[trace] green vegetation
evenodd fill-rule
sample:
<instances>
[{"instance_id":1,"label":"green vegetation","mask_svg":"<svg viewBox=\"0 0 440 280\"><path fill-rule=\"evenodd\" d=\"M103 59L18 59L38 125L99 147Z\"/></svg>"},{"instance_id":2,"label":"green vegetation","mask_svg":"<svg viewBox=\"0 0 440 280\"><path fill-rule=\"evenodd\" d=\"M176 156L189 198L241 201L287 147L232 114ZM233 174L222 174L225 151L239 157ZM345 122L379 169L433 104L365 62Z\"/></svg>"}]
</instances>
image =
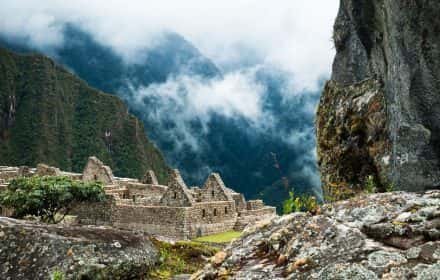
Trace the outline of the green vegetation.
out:
<instances>
[{"instance_id":1,"label":"green vegetation","mask_svg":"<svg viewBox=\"0 0 440 280\"><path fill-rule=\"evenodd\" d=\"M90 87L86 83L62 68L46 57L39 55L19 55L0 48L0 165L19 165L35 166L39 163L44 163L69 171L81 172L89 156L96 156L113 169L115 175L140 179L148 168L154 170L160 182L166 183L169 169L157 148L147 139L142 122L131 115L123 102L117 97L100 92Z\"/></svg>"},{"instance_id":2,"label":"green vegetation","mask_svg":"<svg viewBox=\"0 0 440 280\"><path fill-rule=\"evenodd\" d=\"M51 280L64 280L65 278L65 276L63 272L58 270L54 270L56 271L53 271L51 276Z\"/></svg>"},{"instance_id":3,"label":"green vegetation","mask_svg":"<svg viewBox=\"0 0 440 280\"><path fill-rule=\"evenodd\" d=\"M161 280L170 279L172 276L180 274L191 274L202 268L206 262L206 258L213 257L218 250L216 248L199 243L187 241L181 241L174 244L153 240L154 244L159 251L160 255L159 262L155 268L149 272L148 278Z\"/></svg>"},{"instance_id":4,"label":"green vegetation","mask_svg":"<svg viewBox=\"0 0 440 280\"><path fill-rule=\"evenodd\" d=\"M338 184L334 183L330 183L326 185L323 187L324 193L324 199L326 203L329 203L341 200L345 200L350 198L356 195L356 190L351 187L348 183L342 182Z\"/></svg>"},{"instance_id":5,"label":"green vegetation","mask_svg":"<svg viewBox=\"0 0 440 280\"><path fill-rule=\"evenodd\" d=\"M318 204L316 199L314 196L306 195L296 196L294 192L293 191L289 192L289 198L283 202L283 214L287 214L295 212L315 212L319 208L319 204Z\"/></svg>"},{"instance_id":6,"label":"green vegetation","mask_svg":"<svg viewBox=\"0 0 440 280\"><path fill-rule=\"evenodd\" d=\"M377 190L377 188L374 177L372 175L368 175L370 176L367 176L365 186L365 191L370 194L375 193Z\"/></svg>"},{"instance_id":7,"label":"green vegetation","mask_svg":"<svg viewBox=\"0 0 440 280\"><path fill-rule=\"evenodd\" d=\"M391 182L387 184L385 188L385 191L388 192L393 192L395 189L394 183Z\"/></svg>"},{"instance_id":8,"label":"green vegetation","mask_svg":"<svg viewBox=\"0 0 440 280\"><path fill-rule=\"evenodd\" d=\"M51 177L47 176L43 177L35 176L30 178L24 177L18 178L11 181L6 191L0 193L0 205L9 208L14 209L14 217L18 218L22 218L29 215L40 217L43 222L52 223L57 223L63 220L75 203L82 202L95 202L105 200L105 194L101 183L96 182L88 183L80 181L75 181L66 177Z\"/></svg>"},{"instance_id":9,"label":"green vegetation","mask_svg":"<svg viewBox=\"0 0 440 280\"><path fill-rule=\"evenodd\" d=\"M232 240L241 236L242 232L236 231L228 231L222 233L211 235L200 237L193 240L193 241L197 242L210 243L228 243L232 241Z\"/></svg>"}]
</instances>

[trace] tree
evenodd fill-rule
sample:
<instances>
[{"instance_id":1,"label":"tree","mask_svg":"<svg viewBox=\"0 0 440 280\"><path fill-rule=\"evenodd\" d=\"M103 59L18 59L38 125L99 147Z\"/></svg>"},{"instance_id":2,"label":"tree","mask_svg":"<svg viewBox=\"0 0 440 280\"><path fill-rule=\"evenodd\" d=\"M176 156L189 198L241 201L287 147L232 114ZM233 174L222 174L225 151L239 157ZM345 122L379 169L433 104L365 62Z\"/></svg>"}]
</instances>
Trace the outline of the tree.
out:
<instances>
[{"instance_id":1,"label":"tree","mask_svg":"<svg viewBox=\"0 0 440 280\"><path fill-rule=\"evenodd\" d=\"M22 218L28 215L39 216L43 222L52 223L57 223L63 220L65 216L69 213L74 205L80 202L97 202L105 200L105 194L102 184L98 182L87 183L73 180L67 177L57 176L46 176L42 177L36 176L31 177L23 177L17 178L11 181L6 191L0 193L0 205L9 208L14 209L14 218Z\"/></svg>"}]
</instances>

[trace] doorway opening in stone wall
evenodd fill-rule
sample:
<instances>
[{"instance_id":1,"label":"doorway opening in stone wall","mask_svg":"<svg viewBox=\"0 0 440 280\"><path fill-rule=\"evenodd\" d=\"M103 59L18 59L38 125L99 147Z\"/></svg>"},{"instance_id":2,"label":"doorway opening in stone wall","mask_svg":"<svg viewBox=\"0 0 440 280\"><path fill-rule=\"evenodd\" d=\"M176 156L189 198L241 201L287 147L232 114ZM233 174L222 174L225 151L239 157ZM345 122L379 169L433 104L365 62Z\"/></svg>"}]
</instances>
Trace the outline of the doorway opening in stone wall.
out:
<instances>
[{"instance_id":1,"label":"doorway opening in stone wall","mask_svg":"<svg viewBox=\"0 0 440 280\"><path fill-rule=\"evenodd\" d=\"M197 229L196 237L199 238L197 237L202 237L202 229L201 228L197 228Z\"/></svg>"}]
</instances>

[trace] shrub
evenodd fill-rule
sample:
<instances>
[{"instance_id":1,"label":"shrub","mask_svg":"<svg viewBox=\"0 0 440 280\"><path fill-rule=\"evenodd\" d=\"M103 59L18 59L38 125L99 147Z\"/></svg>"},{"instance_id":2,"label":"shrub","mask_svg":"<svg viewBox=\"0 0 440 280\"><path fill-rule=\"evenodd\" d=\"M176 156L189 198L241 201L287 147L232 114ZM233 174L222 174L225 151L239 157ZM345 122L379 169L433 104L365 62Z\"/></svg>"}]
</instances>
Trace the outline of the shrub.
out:
<instances>
[{"instance_id":1,"label":"shrub","mask_svg":"<svg viewBox=\"0 0 440 280\"><path fill-rule=\"evenodd\" d=\"M28 215L36 216L40 217L42 221L49 223L57 223L62 221L76 203L83 202L96 202L105 200L105 195L102 184L97 182L86 183L81 181L75 181L67 177L55 176L47 176L43 177L36 176L32 177L23 177L17 178L11 181L6 191L0 193L0 205L9 208L14 209L14 218L22 218Z\"/></svg>"},{"instance_id":2,"label":"shrub","mask_svg":"<svg viewBox=\"0 0 440 280\"><path fill-rule=\"evenodd\" d=\"M313 196L308 195L296 196L294 192L293 191L289 192L289 198L283 202L283 214L287 214L295 212L313 212L317 210L319 206L315 197Z\"/></svg>"}]
</instances>

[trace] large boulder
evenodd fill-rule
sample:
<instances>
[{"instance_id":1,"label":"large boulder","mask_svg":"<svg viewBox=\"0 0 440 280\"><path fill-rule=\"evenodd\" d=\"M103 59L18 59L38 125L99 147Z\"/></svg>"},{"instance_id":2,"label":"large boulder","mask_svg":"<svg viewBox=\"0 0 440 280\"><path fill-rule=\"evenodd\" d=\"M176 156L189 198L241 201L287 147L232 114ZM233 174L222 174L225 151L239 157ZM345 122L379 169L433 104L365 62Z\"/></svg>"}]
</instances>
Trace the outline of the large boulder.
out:
<instances>
[{"instance_id":1,"label":"large boulder","mask_svg":"<svg viewBox=\"0 0 440 280\"><path fill-rule=\"evenodd\" d=\"M0 217L0 279L47 279L56 274L62 274L67 279L143 279L149 269L157 261L158 255L148 236L143 234L101 227L85 227L49 225Z\"/></svg>"},{"instance_id":2,"label":"large boulder","mask_svg":"<svg viewBox=\"0 0 440 280\"><path fill-rule=\"evenodd\" d=\"M364 279L439 279L440 271L440 191L433 191L423 194L399 192L356 197L351 199L323 206L320 215L313 216L307 213L296 213L280 217L271 221L247 228L241 238L232 242L226 249L221 259L214 258L204 269L193 275L193 279L201 280L218 279Z\"/></svg>"},{"instance_id":3,"label":"large boulder","mask_svg":"<svg viewBox=\"0 0 440 280\"><path fill-rule=\"evenodd\" d=\"M431 0L395 1L369 0L341 0L333 37L337 53L334 62L331 80L326 85L319 107L317 117L317 135L319 163L324 187L348 188L355 191L361 189L367 177L372 176L379 188L385 188L391 184L403 190L418 191L440 188L440 59L440 2Z\"/></svg>"}]
</instances>

